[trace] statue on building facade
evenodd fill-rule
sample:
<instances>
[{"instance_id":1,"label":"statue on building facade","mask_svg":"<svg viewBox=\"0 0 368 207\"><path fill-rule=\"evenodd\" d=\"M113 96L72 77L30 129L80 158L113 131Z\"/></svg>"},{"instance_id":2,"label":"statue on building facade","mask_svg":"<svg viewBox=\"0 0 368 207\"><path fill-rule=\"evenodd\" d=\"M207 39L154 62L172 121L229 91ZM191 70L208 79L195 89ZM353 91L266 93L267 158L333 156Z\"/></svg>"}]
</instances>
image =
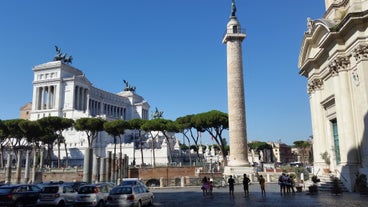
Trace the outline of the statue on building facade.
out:
<instances>
[{"instance_id":1,"label":"statue on building facade","mask_svg":"<svg viewBox=\"0 0 368 207\"><path fill-rule=\"evenodd\" d=\"M129 91L133 92L137 89L135 88L137 87L129 85L128 81L124 80L123 81L125 85L124 91Z\"/></svg>"},{"instance_id":2,"label":"statue on building facade","mask_svg":"<svg viewBox=\"0 0 368 207\"><path fill-rule=\"evenodd\" d=\"M152 117L153 119L162 118L163 116L163 111L159 111L157 107L156 107L154 112L152 113Z\"/></svg>"},{"instance_id":3,"label":"statue on building facade","mask_svg":"<svg viewBox=\"0 0 368 207\"><path fill-rule=\"evenodd\" d=\"M55 46L56 52L56 54L53 60L54 61L61 61L67 63L72 63L73 58L71 57L73 56L68 56L67 53L62 53L60 48L57 46Z\"/></svg>"},{"instance_id":4,"label":"statue on building facade","mask_svg":"<svg viewBox=\"0 0 368 207\"><path fill-rule=\"evenodd\" d=\"M313 22L311 18L309 16L307 19L307 29L308 29L307 33L310 34L311 34L313 27Z\"/></svg>"}]
</instances>

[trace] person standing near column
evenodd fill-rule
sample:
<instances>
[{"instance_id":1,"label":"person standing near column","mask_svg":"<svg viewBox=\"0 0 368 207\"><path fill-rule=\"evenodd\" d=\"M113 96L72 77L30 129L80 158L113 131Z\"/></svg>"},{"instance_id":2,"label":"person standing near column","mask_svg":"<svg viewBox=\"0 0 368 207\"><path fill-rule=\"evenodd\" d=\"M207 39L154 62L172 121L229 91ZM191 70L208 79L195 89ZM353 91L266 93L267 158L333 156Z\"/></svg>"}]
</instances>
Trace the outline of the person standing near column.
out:
<instances>
[{"instance_id":1,"label":"person standing near column","mask_svg":"<svg viewBox=\"0 0 368 207\"><path fill-rule=\"evenodd\" d=\"M229 193L230 197L234 197L234 185L235 181L232 177L232 176L231 174L228 180L229 188Z\"/></svg>"},{"instance_id":2,"label":"person standing near column","mask_svg":"<svg viewBox=\"0 0 368 207\"><path fill-rule=\"evenodd\" d=\"M243 176L243 187L245 195L245 197L249 196L249 186L250 180L245 173Z\"/></svg>"},{"instance_id":3,"label":"person standing near column","mask_svg":"<svg viewBox=\"0 0 368 207\"><path fill-rule=\"evenodd\" d=\"M263 197L264 196L266 195L265 186L265 180L263 176L261 175L260 174L259 181L261 189L261 193Z\"/></svg>"}]
</instances>

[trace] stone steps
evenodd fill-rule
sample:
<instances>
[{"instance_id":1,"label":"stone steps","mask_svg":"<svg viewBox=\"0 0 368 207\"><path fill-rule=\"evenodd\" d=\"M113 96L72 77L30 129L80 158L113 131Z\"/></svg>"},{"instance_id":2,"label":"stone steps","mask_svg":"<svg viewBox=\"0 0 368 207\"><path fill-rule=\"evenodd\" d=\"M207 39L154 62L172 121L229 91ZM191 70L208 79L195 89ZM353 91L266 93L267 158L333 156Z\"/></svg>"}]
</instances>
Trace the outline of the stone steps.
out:
<instances>
[{"instance_id":1,"label":"stone steps","mask_svg":"<svg viewBox=\"0 0 368 207\"><path fill-rule=\"evenodd\" d=\"M332 179L335 175L333 174L323 174L318 176L318 179L320 179L320 182L316 185L318 185L318 191L327 192L331 192L333 188L333 184L334 186ZM339 181L339 187L341 188L342 192L349 192L347 188L344 185L340 179ZM314 183L311 181L307 184L311 185Z\"/></svg>"}]
</instances>

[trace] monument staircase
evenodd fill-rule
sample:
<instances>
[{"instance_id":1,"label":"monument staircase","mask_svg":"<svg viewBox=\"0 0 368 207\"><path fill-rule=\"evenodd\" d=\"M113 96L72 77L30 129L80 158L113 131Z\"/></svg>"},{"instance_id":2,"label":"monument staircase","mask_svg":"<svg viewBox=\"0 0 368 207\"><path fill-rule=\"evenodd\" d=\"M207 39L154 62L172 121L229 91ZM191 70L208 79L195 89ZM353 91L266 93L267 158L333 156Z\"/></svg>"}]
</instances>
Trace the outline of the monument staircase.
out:
<instances>
[{"instance_id":1,"label":"monument staircase","mask_svg":"<svg viewBox=\"0 0 368 207\"><path fill-rule=\"evenodd\" d=\"M332 173L328 173L330 174L320 174L318 175L318 179L320 179L320 182L318 182L318 191L325 192L332 192L334 185L332 178L336 177L336 174ZM338 184L342 191L343 192L349 192L347 188L346 188L341 180L345 178L339 178L338 180ZM313 182L309 180L306 184L306 186L314 185L313 184Z\"/></svg>"}]
</instances>

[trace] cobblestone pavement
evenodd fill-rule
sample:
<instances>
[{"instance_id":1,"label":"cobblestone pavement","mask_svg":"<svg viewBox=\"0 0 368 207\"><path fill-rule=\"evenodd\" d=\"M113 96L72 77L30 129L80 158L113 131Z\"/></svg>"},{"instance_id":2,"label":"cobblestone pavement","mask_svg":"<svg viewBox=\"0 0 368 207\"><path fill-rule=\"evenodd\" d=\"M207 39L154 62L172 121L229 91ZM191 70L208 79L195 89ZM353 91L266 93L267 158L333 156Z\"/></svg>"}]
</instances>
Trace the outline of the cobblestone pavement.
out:
<instances>
[{"instance_id":1,"label":"cobblestone pavement","mask_svg":"<svg viewBox=\"0 0 368 207\"><path fill-rule=\"evenodd\" d=\"M329 206L333 207L368 206L368 196L363 196L358 193L344 193L341 195L334 195L328 192L320 192L316 195L309 195L307 189L304 189L305 191L293 194L285 195L280 195L279 186L276 184L266 184L266 196L262 197L261 194L259 184L253 183L249 187L250 193L249 197L244 197L244 193L241 185L235 185L235 194L233 198L229 196L227 187L215 188L214 187L213 196L203 196L202 192L199 187L171 188L155 188L151 189L155 196L154 206L165 207L184 207L189 206L200 207L204 206L223 207L236 207L240 206L263 207L273 206L292 207L320 207Z\"/></svg>"}]
</instances>

